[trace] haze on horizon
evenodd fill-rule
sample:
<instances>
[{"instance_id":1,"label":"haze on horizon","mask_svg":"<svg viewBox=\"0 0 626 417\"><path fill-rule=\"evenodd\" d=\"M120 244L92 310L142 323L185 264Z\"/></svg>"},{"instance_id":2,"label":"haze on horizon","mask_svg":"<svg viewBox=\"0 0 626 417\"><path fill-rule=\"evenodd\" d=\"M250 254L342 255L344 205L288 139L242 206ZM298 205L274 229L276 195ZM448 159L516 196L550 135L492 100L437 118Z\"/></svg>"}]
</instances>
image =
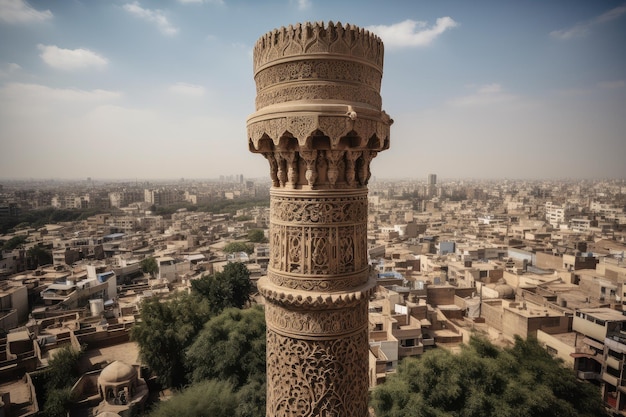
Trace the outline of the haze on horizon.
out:
<instances>
[{"instance_id":1,"label":"haze on horizon","mask_svg":"<svg viewBox=\"0 0 626 417\"><path fill-rule=\"evenodd\" d=\"M221 175L269 176L266 159L248 152L245 118L254 112L255 89L252 71L252 48L258 37L275 28L306 21L338 21L364 27L380 36L386 46L382 93L383 107L395 121L391 131L391 148L377 157L371 168L377 178L423 178L432 171L440 178L500 179L626 178L626 27L626 2L609 0L602 2L556 0L548 2L452 1L440 2L289 0L258 2L250 0L116 0L108 2L50 2L42 0L0 0L0 107L0 179L84 179L217 178Z\"/></svg>"}]
</instances>

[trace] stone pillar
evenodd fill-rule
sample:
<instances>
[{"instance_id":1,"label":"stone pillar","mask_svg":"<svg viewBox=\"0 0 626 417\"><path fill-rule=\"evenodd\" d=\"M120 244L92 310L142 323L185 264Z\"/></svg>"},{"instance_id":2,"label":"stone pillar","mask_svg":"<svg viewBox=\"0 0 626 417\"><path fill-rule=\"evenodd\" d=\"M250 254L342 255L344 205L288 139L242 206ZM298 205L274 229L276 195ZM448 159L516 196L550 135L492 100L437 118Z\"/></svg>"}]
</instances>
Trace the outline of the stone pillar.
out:
<instances>
[{"instance_id":1,"label":"stone pillar","mask_svg":"<svg viewBox=\"0 0 626 417\"><path fill-rule=\"evenodd\" d=\"M254 76L257 89L256 112L247 119L247 127L250 151L261 154L268 160L272 182L270 208L270 258L267 275L259 280L258 287L266 301L267 345L267 417L300 416L366 417L368 413L368 301L376 281L370 274L367 256L367 184L370 177L370 163L377 153L388 148L391 119L381 108L380 90L383 62L383 44L377 36L355 26L329 22L300 24L268 32L258 40L254 49Z\"/></svg>"}]
</instances>

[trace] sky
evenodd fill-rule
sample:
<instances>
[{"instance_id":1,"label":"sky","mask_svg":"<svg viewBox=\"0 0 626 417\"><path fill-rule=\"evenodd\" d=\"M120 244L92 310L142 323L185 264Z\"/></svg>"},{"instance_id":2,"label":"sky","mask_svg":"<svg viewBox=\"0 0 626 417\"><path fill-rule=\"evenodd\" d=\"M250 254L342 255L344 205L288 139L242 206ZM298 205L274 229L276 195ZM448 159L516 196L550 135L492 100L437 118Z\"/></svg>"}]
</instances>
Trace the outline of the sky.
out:
<instances>
[{"instance_id":1,"label":"sky","mask_svg":"<svg viewBox=\"0 0 626 417\"><path fill-rule=\"evenodd\" d=\"M509 179L626 179L626 2L607 0L484 1L304 0L61 0L0 0L0 179L200 179L242 174L247 178L270 177L266 159L247 150L246 118L254 112L255 89L252 64L252 48L259 37L276 28L306 21L353 23L378 35L385 44L385 57L382 90L383 108L393 119L390 149L379 154L371 165L375 178L426 178L430 172L442 178Z\"/></svg>"}]
</instances>

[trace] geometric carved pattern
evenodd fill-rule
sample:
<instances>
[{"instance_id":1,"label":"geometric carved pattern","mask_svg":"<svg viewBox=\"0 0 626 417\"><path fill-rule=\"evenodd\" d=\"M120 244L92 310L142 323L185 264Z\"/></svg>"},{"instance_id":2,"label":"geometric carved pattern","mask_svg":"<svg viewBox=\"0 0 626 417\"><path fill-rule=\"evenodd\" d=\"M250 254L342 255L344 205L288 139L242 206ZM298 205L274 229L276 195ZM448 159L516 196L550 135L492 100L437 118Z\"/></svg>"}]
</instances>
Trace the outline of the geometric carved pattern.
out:
<instances>
[{"instance_id":1,"label":"geometric carved pattern","mask_svg":"<svg viewBox=\"0 0 626 417\"><path fill-rule=\"evenodd\" d=\"M323 275L334 275L349 274L363 271L368 266L366 242L367 234L367 196L366 191L359 190L347 197L344 192L332 197L329 192L321 193L317 199L305 194L289 195L273 190L270 206L270 256L269 269L278 272L292 274ZM359 284L358 279L354 284Z\"/></svg>"},{"instance_id":2,"label":"geometric carved pattern","mask_svg":"<svg viewBox=\"0 0 626 417\"><path fill-rule=\"evenodd\" d=\"M333 226L297 226L279 225L270 223L270 258L269 267L276 271L295 274L324 275L333 275L358 272L367 267L367 254L365 245L361 238L366 235L367 225Z\"/></svg>"},{"instance_id":3,"label":"geometric carved pattern","mask_svg":"<svg viewBox=\"0 0 626 417\"><path fill-rule=\"evenodd\" d=\"M268 327L267 332L267 345L281 348L267 351L267 376L268 386L267 403L267 416L278 417L331 416L352 417L364 417L368 415L368 339L367 328L348 336L329 340L303 340L281 335Z\"/></svg>"}]
</instances>

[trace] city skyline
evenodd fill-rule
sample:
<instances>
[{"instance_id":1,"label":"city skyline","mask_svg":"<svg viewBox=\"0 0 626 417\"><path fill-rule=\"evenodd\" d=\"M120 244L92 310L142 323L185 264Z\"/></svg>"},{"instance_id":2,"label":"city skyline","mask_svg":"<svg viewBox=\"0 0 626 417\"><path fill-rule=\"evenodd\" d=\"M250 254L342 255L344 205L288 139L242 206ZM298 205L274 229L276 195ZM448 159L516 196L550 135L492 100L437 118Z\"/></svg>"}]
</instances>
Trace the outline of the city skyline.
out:
<instances>
[{"instance_id":1,"label":"city skyline","mask_svg":"<svg viewBox=\"0 0 626 417\"><path fill-rule=\"evenodd\" d=\"M380 2L280 1L263 2L217 0L70 2L0 0L0 84L0 178L112 178L214 178L222 175L267 176L267 162L247 151L246 118L255 111L251 48L260 36L275 28L308 21L338 21L357 25L379 35L385 44L385 65L382 90L383 107L395 121L391 129L391 148L373 161L373 170L379 178L425 178L432 172L443 178L527 179L588 178L626 178L626 55L620 41L626 38L626 3L613 1L599 2L566 1L502 3L489 0L471 4L459 1L430 3Z\"/></svg>"}]
</instances>

